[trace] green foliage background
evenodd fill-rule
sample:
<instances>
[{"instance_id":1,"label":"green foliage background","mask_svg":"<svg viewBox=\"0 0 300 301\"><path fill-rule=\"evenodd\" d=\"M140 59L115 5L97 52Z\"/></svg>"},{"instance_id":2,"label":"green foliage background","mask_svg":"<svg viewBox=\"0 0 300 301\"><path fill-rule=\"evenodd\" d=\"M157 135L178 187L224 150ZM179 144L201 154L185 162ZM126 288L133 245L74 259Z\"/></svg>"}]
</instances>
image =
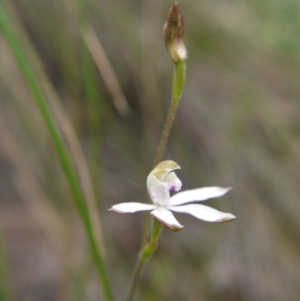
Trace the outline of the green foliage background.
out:
<instances>
[{"instance_id":1,"label":"green foliage background","mask_svg":"<svg viewBox=\"0 0 300 301\"><path fill-rule=\"evenodd\" d=\"M189 51L186 86L164 158L178 162L183 169L178 173L185 189L209 185L232 186L233 190L223 198L209 201L208 205L236 215L238 219L228 224L203 223L189 216L179 215L178 220L186 226L179 234L163 230L158 251L149 263L140 285L137 300L266 301L298 300L300 275L299 165L300 161L300 3L296 0L202 0L198 1L186 0L179 3L185 17L185 43ZM128 201L146 201L146 178L151 169L159 139L170 102L173 65L164 47L162 29L171 1L129 0L51 0L0 0L35 74L71 153L73 161L87 196L96 195L97 206L96 221L100 217L108 269L117 301L123 299L140 245L143 214L116 215L106 211L113 204ZM88 249L88 244L52 141L29 88L5 36L1 33L0 38L0 256L0 300L102 300L102 293ZM115 85L98 46L99 41L117 80ZM91 175L93 190L85 169L85 159ZM91 27L96 35L89 40Z\"/></svg>"}]
</instances>

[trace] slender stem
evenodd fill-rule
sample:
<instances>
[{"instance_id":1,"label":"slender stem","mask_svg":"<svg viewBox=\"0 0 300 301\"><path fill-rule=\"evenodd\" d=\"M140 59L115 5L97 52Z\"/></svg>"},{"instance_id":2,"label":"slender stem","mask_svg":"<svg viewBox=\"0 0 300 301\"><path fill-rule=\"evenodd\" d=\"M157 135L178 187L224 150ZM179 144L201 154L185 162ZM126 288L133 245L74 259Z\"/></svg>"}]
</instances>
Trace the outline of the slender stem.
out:
<instances>
[{"instance_id":1,"label":"slender stem","mask_svg":"<svg viewBox=\"0 0 300 301\"><path fill-rule=\"evenodd\" d=\"M153 218L152 221L152 228L151 239L152 243L154 241L158 241L159 238L162 230L162 225L157 219Z\"/></svg>"},{"instance_id":2,"label":"slender stem","mask_svg":"<svg viewBox=\"0 0 300 301\"><path fill-rule=\"evenodd\" d=\"M174 101L172 101L167 118L165 124L164 128L159 144L156 157L155 160L155 166L159 163L161 162L165 149L168 138L172 127L176 112L178 104Z\"/></svg>"},{"instance_id":3,"label":"slender stem","mask_svg":"<svg viewBox=\"0 0 300 301\"><path fill-rule=\"evenodd\" d=\"M142 273L143 268L146 263L151 256L153 255L156 250L158 244L158 240L161 233L162 227L162 225L155 219L153 219L152 228L151 239L148 243L143 246L139 254L138 258L132 277L129 291L127 295L126 301L132 301L134 297L137 287L139 279Z\"/></svg>"},{"instance_id":4,"label":"slender stem","mask_svg":"<svg viewBox=\"0 0 300 301\"><path fill-rule=\"evenodd\" d=\"M88 209L73 165L70 156L52 116L42 91L33 72L22 48L10 25L5 12L1 4L0 5L0 26L4 33L14 53L27 82L32 91L36 103L39 108L50 134L52 138L58 154L63 170L68 181L78 210L90 245L90 250L98 271L102 284L106 300L110 301L114 301L106 269L94 231Z\"/></svg>"},{"instance_id":5,"label":"slender stem","mask_svg":"<svg viewBox=\"0 0 300 301\"><path fill-rule=\"evenodd\" d=\"M150 241L147 244L147 240L149 228L149 214L145 215L142 238L142 247L139 255L137 260L136 267L134 270L131 282L129 291L127 296L126 301L133 301L139 279L141 275L143 269L142 269L146 262L154 253L157 247L159 237L160 237L162 226L156 219L152 218L152 228ZM157 152L155 159L155 167L162 160L165 149L175 116L185 83L186 77L186 66L184 62L180 62L175 64L173 76L172 91L172 100L170 109L167 117L159 144ZM148 203L152 201L148 198Z\"/></svg>"},{"instance_id":6,"label":"slender stem","mask_svg":"<svg viewBox=\"0 0 300 301\"><path fill-rule=\"evenodd\" d=\"M181 62L177 64L176 62L173 76L172 93L172 100L168 115L165 123L164 128L159 144L157 152L155 159L155 166L161 162L169 136L173 123L176 113L181 95L185 84L186 76L186 67L185 63Z\"/></svg>"},{"instance_id":7,"label":"slender stem","mask_svg":"<svg viewBox=\"0 0 300 301\"><path fill-rule=\"evenodd\" d=\"M143 227L141 243L141 246L143 246L147 243L148 239L149 230L150 220L150 213L148 212L147 211L144 215ZM147 203L151 203L151 199L149 197L147 200Z\"/></svg>"},{"instance_id":8,"label":"slender stem","mask_svg":"<svg viewBox=\"0 0 300 301\"><path fill-rule=\"evenodd\" d=\"M141 274L142 270L143 267L146 262L146 259L144 259L140 256L139 256L134 270L133 273L130 286L126 299L126 301L132 301L135 294L139 278Z\"/></svg>"},{"instance_id":9,"label":"slender stem","mask_svg":"<svg viewBox=\"0 0 300 301\"><path fill-rule=\"evenodd\" d=\"M186 79L186 65L184 62L180 62L175 64L175 69L173 75L172 93L173 101L177 103L177 106L180 99L185 85Z\"/></svg>"}]
</instances>

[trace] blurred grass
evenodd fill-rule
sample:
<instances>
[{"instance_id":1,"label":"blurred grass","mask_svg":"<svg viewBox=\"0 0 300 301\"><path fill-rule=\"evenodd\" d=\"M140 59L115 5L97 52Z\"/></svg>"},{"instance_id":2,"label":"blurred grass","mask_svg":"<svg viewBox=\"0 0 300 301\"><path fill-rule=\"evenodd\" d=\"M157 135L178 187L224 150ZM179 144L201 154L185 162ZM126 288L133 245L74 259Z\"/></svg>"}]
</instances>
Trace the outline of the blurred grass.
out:
<instances>
[{"instance_id":1,"label":"blurred grass","mask_svg":"<svg viewBox=\"0 0 300 301\"><path fill-rule=\"evenodd\" d=\"M5 242L3 238L2 231L1 227L0 229L0 280L1 278L0 287L0 300L6 301L10 301L14 300L12 287L11 283L10 264L9 266L7 251L5 246Z\"/></svg>"},{"instance_id":2,"label":"blurred grass","mask_svg":"<svg viewBox=\"0 0 300 301\"><path fill-rule=\"evenodd\" d=\"M177 216L186 229L176 234L164 230L157 255L152 259L142 280L138 300L210 300L219 301L258 300L298 300L300 275L299 239L300 235L299 209L299 190L300 128L299 109L300 90L298 80L300 75L299 4L296 0L256 1L187 1L180 3L185 16L186 30L186 44L189 50L186 86L165 157L177 161L182 167L180 174L185 189L208 185L234 186L232 192L222 200L211 200L209 204L237 215L238 219L232 223L220 225L202 223L188 216ZM117 300L123 298L139 247L143 215L116 216L106 211L112 204L125 201L144 201L146 194L145 178L150 171L171 96L172 64L164 48L162 29L168 9L174 3L167 1L83 1L86 21L94 29L132 112L127 119L122 118L114 104L112 95L82 37L82 27L77 2L67 1L75 10L75 15L65 1L13 0L12 4L22 27L20 32L11 11L7 15L27 54L34 50L36 56L28 55L29 62L50 99L55 118L64 132L64 141L70 145L65 124L60 121L68 119L70 128L75 130L84 157L71 154L77 167L87 161L95 190L98 210L92 210L102 221L108 266ZM70 193L42 119L36 109L31 94L3 35L0 39L0 113L1 117L0 172L0 219L12 277L12 288L17 300L96 300L101 296L92 265L87 256L87 243L71 203ZM62 110L65 117L58 117ZM53 99L57 99L58 110Z\"/></svg>"},{"instance_id":3,"label":"blurred grass","mask_svg":"<svg viewBox=\"0 0 300 301\"><path fill-rule=\"evenodd\" d=\"M0 24L10 46L16 57L16 58L32 92L43 119L56 148L61 165L71 189L73 195L74 201L76 205L84 227L92 256L96 267L98 271L106 300L113 300L113 297L103 257L103 253L100 246L99 239L96 235L100 232L93 228L99 224L93 224L93 220L87 203L75 170L69 153L57 126L55 123L54 118L49 108L44 95L33 72L24 52L6 16L6 12L3 7L0 6ZM105 248L102 245L102 250Z\"/></svg>"}]
</instances>

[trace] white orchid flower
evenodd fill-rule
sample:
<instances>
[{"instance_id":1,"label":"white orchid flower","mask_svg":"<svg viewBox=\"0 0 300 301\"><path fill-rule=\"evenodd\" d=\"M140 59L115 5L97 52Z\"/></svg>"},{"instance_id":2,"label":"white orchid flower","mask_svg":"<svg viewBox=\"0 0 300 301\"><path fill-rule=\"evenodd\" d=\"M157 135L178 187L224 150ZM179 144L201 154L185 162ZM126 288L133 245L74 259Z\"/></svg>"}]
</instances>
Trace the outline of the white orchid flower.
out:
<instances>
[{"instance_id":1,"label":"white orchid flower","mask_svg":"<svg viewBox=\"0 0 300 301\"><path fill-rule=\"evenodd\" d=\"M230 213L225 213L204 205L194 204L182 205L197 201L204 201L208 199L222 196L228 192L231 188L211 187L206 187L180 192L170 197L170 191L178 191L181 189L182 183L173 170L180 169L180 166L174 161L167 160L160 163L152 170L147 179L147 184L148 192L153 204L147 204L135 202L122 203L112 206L111 211L122 214L125 213L133 213L139 211L151 211L151 214L161 223L170 230L177 231L181 230L184 226L179 223L174 216L171 211L185 213L189 214L199 219L209 222L226 222L235 219L236 217Z\"/></svg>"}]
</instances>

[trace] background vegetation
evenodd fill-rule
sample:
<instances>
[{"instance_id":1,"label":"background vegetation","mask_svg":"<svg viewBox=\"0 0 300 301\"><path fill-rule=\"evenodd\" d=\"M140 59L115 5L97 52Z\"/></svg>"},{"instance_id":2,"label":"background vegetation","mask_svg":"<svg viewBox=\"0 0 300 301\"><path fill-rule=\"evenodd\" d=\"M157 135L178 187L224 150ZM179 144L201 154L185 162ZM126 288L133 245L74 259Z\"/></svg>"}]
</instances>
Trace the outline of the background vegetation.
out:
<instances>
[{"instance_id":1,"label":"background vegetation","mask_svg":"<svg viewBox=\"0 0 300 301\"><path fill-rule=\"evenodd\" d=\"M141 282L137 300L239 301L298 300L300 296L300 221L299 217L300 203L300 117L300 5L298 0L204 0L198 1L186 0L179 3L185 17L185 43L189 51L187 66L187 82L165 156L183 166L179 173L185 189L209 185L232 186L233 190L223 198L210 201L209 205L237 215L237 220L227 224L202 223L192 217L180 215L179 220L186 228L178 234L163 230L158 251L149 263ZM130 0L51 0L1 0L2 12L9 21L48 104L65 142L84 194L93 213L91 220L98 239L104 241L107 266L117 300L123 299L140 245L143 215L116 215L106 211L111 205L121 202L146 200L146 178L151 169L159 139L170 102L173 65L165 49L162 37L162 28L172 1ZM87 240L56 150L31 90L5 34L0 34L0 300L101 300L102 292L94 264L91 260Z\"/></svg>"}]
</instances>

